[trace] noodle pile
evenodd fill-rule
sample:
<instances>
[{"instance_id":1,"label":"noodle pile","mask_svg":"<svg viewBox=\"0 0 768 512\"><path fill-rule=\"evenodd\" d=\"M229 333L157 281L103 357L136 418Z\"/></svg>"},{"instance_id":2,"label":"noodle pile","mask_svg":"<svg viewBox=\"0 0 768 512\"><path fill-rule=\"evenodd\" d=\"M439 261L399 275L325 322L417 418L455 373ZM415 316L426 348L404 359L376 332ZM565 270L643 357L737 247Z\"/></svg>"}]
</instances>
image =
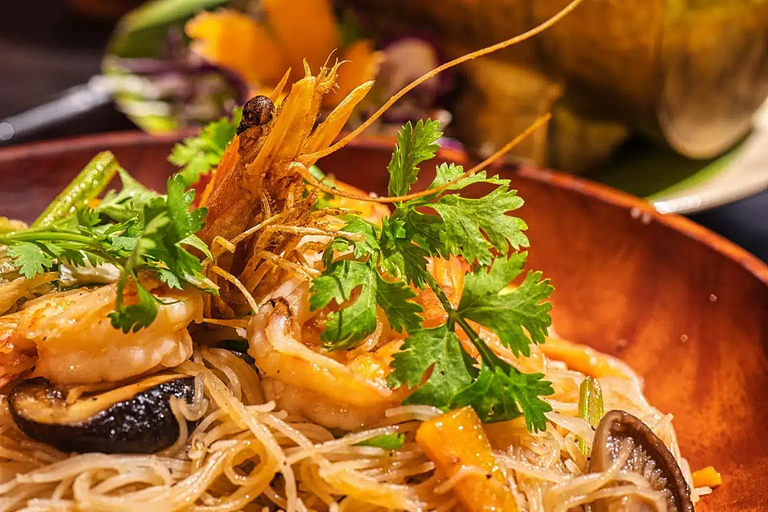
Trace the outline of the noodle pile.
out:
<instances>
[{"instance_id":1,"label":"noodle pile","mask_svg":"<svg viewBox=\"0 0 768 512\"><path fill-rule=\"evenodd\" d=\"M229 350L197 346L193 357L173 371L195 377L195 398L191 405L176 399L171 404L182 430L177 444L157 455L109 455L94 453L68 456L44 444L29 440L14 425L5 398L0 413L0 510L204 510L208 511L267 510L302 511L306 510L359 511L388 509L411 510L452 510L460 507L451 490L462 478L482 470L468 466L447 480L434 473L434 465L413 440L419 424L442 413L430 406L405 406L387 410L385 421L363 431L351 433L331 431L319 425L294 419L265 399L259 375L255 368ZM595 430L576 416L579 385L585 376L539 354L546 365L546 378L555 385L546 431L537 433L505 424L514 434L513 444L495 453L498 464L504 469L520 511L563 511L601 497L637 494L665 509L661 497L641 476L620 470L633 447L622 445L620 458L603 473L585 473L587 460L577 447L577 435L591 443ZM670 415L663 415L642 396L640 378L601 377L606 409L622 409L642 419L663 441L677 460L690 486L692 482L688 463L681 457ZM406 441L402 449L392 450L357 444L381 434L404 433ZM188 432L184 420L197 421L197 426ZM494 427L487 426L492 441Z\"/></svg>"}]
</instances>

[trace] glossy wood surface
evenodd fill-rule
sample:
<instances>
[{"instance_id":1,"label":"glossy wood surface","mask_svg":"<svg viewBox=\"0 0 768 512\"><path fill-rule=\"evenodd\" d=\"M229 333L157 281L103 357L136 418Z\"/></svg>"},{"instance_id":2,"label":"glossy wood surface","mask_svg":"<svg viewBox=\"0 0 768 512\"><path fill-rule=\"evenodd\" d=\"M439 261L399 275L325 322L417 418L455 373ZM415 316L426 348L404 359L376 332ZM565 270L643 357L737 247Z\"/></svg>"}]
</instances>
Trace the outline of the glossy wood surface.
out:
<instances>
[{"instance_id":1,"label":"glossy wood surface","mask_svg":"<svg viewBox=\"0 0 768 512\"><path fill-rule=\"evenodd\" d=\"M623 358L645 378L647 399L663 411L673 413L682 450L694 469L713 464L723 474L724 484L700 503L699 511L768 511L768 442L764 441L768 424L768 267L738 247L683 218L658 215L644 202L589 182L556 173L524 169L516 172L504 170L527 203L519 212L529 226L531 267L542 269L555 285L553 316L558 333ZM172 167L166 160L172 139L152 139L140 134L118 134L0 150L0 215L31 221L98 150L112 149L122 165L142 182L161 189ZM362 141L320 162L323 169L357 186L380 193L386 191L386 166L391 148L376 141ZM446 151L441 157L462 161L461 154Z\"/></svg>"}]
</instances>

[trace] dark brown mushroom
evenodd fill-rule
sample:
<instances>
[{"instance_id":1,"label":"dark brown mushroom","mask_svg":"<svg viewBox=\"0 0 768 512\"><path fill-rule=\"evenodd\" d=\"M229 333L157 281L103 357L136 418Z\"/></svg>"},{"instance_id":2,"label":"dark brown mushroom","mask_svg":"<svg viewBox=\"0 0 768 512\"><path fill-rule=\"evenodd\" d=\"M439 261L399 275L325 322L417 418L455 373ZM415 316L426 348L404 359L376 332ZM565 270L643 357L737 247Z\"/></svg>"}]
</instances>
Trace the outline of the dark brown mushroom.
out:
<instances>
[{"instance_id":1,"label":"dark brown mushroom","mask_svg":"<svg viewBox=\"0 0 768 512\"><path fill-rule=\"evenodd\" d=\"M163 374L151 376L113 390L92 394L85 394L73 401L67 401L67 392L56 389L43 379L34 379L20 383L13 389L8 398L10 411L17 426L28 436L38 441L46 443L66 452L143 453L154 453L170 446L178 439L180 428L170 405L170 398L175 397L191 403L194 395L194 377Z\"/></svg>"},{"instance_id":2,"label":"dark brown mushroom","mask_svg":"<svg viewBox=\"0 0 768 512\"><path fill-rule=\"evenodd\" d=\"M623 411L614 410L607 413L598 425L591 450L590 472L603 472L612 465L629 441L631 448L629 457L621 469L638 473L648 480L654 490L662 492L666 499L668 512L693 512L694 508L690 496L690 489L675 458L660 439L638 418ZM607 498L596 500L591 506L592 512L622 512L654 510L653 506L638 496L626 496L621 498Z\"/></svg>"}]
</instances>

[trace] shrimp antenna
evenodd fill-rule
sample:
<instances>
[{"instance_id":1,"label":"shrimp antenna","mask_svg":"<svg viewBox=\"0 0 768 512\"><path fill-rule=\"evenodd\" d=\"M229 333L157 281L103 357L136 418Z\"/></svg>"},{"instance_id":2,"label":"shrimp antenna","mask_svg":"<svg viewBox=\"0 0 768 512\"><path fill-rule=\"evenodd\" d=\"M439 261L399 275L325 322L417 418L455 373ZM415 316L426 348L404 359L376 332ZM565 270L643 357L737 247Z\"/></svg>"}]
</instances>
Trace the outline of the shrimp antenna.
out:
<instances>
[{"instance_id":1,"label":"shrimp antenna","mask_svg":"<svg viewBox=\"0 0 768 512\"><path fill-rule=\"evenodd\" d=\"M526 40L548 29L557 23L575 9L583 0L572 0L568 5L552 17L541 24L523 33L488 47L472 52L441 65L423 75L406 86L388 100L382 107L355 130L337 142L326 149L305 155L298 159L304 164L316 161L344 147L370 126L398 100L413 89L435 76L446 70L473 59L498 51Z\"/></svg>"},{"instance_id":2,"label":"shrimp antenna","mask_svg":"<svg viewBox=\"0 0 768 512\"><path fill-rule=\"evenodd\" d=\"M371 202L384 204L402 202L426 196L440 193L462 180L482 170L509 151L539 128L547 123L551 118L551 113L547 113L537 119L516 137L483 161L456 178L442 185L419 192L401 196L387 197L376 197L352 193L328 186L315 179L303 164L299 162L294 162L289 165L289 170L297 172L312 186L324 192L334 195L366 202Z\"/></svg>"}]
</instances>

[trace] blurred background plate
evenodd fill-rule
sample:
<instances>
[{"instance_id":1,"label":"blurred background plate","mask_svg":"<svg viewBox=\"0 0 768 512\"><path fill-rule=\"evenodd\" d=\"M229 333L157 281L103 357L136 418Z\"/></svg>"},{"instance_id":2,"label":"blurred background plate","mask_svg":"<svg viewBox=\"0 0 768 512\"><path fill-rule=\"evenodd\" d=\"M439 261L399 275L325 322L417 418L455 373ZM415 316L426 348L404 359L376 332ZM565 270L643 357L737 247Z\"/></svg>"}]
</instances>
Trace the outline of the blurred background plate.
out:
<instances>
[{"instance_id":1,"label":"blurred background plate","mask_svg":"<svg viewBox=\"0 0 768 512\"><path fill-rule=\"evenodd\" d=\"M662 148L647 141L636 139L624 145L611 160L587 174L591 179L647 199L662 213L692 214L704 211L761 193L768 188L768 102L754 115L754 129L747 137L722 156L701 160L690 159L669 148Z\"/></svg>"}]
</instances>

